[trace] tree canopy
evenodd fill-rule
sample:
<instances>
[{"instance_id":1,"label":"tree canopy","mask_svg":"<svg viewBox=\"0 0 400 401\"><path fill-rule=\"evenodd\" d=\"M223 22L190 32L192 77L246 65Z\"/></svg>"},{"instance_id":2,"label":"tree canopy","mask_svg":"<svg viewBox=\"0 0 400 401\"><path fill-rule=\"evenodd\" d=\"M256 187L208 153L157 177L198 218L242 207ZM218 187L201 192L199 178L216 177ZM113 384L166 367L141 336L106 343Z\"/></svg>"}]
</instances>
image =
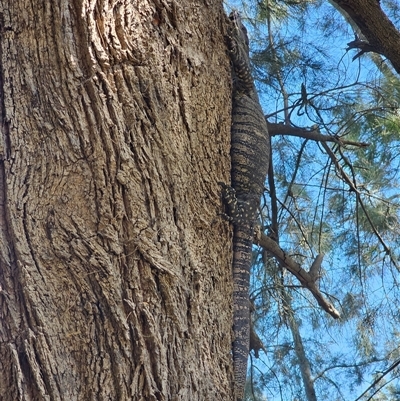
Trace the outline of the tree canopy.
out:
<instances>
[{"instance_id":1,"label":"tree canopy","mask_svg":"<svg viewBox=\"0 0 400 401\"><path fill-rule=\"evenodd\" d=\"M398 363L400 365L398 304L399 294L399 187L400 113L399 104L400 5L395 1L292 1L266 0L233 4L243 15L249 31L254 72L272 140L272 160L261 215L261 231L256 238L261 246L255 248L251 299L254 304L253 323L260 340L253 347L255 351L249 376L248 399L395 400L400 391Z\"/></svg>"}]
</instances>

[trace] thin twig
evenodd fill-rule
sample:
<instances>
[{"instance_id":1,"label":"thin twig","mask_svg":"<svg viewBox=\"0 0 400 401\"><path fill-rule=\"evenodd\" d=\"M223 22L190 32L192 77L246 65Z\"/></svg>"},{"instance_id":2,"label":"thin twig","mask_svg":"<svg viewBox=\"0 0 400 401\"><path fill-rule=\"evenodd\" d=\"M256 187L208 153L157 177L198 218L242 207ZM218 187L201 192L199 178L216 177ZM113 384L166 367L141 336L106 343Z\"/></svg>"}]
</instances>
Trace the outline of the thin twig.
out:
<instances>
[{"instance_id":1,"label":"thin twig","mask_svg":"<svg viewBox=\"0 0 400 401\"><path fill-rule=\"evenodd\" d=\"M370 217L362 200L360 192L353 181L349 177L343 169L335 155L328 145L324 141L321 144L335 165L336 169L340 174L343 179L348 185L352 191L356 194L356 198L366 217L369 223L372 230L382 246L385 252L389 257L394 266L399 270L400 269L390 249L385 242L377 230Z\"/></svg>"}]
</instances>

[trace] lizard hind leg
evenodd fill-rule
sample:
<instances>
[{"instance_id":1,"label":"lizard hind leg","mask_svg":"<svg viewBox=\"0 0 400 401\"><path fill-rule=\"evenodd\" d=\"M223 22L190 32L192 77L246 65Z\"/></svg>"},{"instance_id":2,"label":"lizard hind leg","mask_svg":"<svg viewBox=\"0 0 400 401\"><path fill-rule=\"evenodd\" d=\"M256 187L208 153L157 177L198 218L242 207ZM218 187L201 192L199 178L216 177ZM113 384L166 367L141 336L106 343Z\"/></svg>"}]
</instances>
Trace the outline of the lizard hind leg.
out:
<instances>
[{"instance_id":1,"label":"lizard hind leg","mask_svg":"<svg viewBox=\"0 0 400 401\"><path fill-rule=\"evenodd\" d=\"M251 195L244 196L243 199L238 197L234 188L222 182L218 182L222 187L222 197L227 209L227 214L221 214L225 219L231 222L236 225L244 225L252 224L256 215L257 207L259 200Z\"/></svg>"},{"instance_id":2,"label":"lizard hind leg","mask_svg":"<svg viewBox=\"0 0 400 401\"><path fill-rule=\"evenodd\" d=\"M227 213L221 213L220 215L225 220L233 222L237 213L238 204L236 196L236 192L234 188L222 182L218 182L218 184L222 187L221 196L227 210Z\"/></svg>"}]
</instances>

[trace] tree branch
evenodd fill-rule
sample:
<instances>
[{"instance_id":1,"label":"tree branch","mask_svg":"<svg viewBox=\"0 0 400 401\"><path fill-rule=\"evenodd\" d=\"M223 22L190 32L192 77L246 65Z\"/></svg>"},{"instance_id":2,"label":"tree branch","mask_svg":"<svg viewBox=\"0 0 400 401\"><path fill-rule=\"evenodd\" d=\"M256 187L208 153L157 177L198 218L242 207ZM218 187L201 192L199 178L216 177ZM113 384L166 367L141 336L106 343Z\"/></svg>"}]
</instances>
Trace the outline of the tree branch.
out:
<instances>
[{"instance_id":1,"label":"tree branch","mask_svg":"<svg viewBox=\"0 0 400 401\"><path fill-rule=\"evenodd\" d=\"M396 71L400 74L400 34L399 32L380 7L379 1L375 0L331 0L345 11L358 27L367 40L370 47L374 51L383 55L390 60Z\"/></svg>"},{"instance_id":2,"label":"tree branch","mask_svg":"<svg viewBox=\"0 0 400 401\"><path fill-rule=\"evenodd\" d=\"M307 288L313 295L321 307L335 319L340 317L340 313L335 308L329 301L325 299L317 286L316 282L318 277L314 277L314 275L306 271L288 255L285 252L277 243L262 232L260 227L257 227L255 234L255 242L271 254L289 271L299 280L303 287ZM322 257L317 255L317 258L313 265L311 273L314 273L320 265L322 261Z\"/></svg>"},{"instance_id":3,"label":"tree branch","mask_svg":"<svg viewBox=\"0 0 400 401\"><path fill-rule=\"evenodd\" d=\"M348 141L338 137L327 135L321 133L318 128L307 129L303 128L295 127L284 124L271 123L267 121L268 130L271 137L272 136L283 135L294 136L312 140L320 142L332 142L336 143L340 145L349 145L359 147L368 147L370 144L363 142Z\"/></svg>"},{"instance_id":4,"label":"tree branch","mask_svg":"<svg viewBox=\"0 0 400 401\"><path fill-rule=\"evenodd\" d=\"M380 53L380 50L371 45L366 41L359 39L356 34L356 36L355 40L348 43L347 42L348 47L347 47L346 51L353 49L358 49L361 51L355 55L352 59L353 61L360 57L362 55L367 52L371 52Z\"/></svg>"}]
</instances>

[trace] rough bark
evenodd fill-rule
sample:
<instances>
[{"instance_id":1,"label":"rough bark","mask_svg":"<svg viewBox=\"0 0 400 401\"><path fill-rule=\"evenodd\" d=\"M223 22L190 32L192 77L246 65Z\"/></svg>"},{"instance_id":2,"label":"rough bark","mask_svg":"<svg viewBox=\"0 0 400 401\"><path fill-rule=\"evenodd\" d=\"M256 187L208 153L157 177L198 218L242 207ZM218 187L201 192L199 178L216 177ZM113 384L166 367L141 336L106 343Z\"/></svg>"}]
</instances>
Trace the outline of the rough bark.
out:
<instances>
[{"instance_id":1,"label":"rough bark","mask_svg":"<svg viewBox=\"0 0 400 401\"><path fill-rule=\"evenodd\" d=\"M371 47L369 51L374 51L383 55L390 60L397 73L400 73L400 33L382 10L378 0L331 0L346 12L359 28L362 33L368 41L369 46Z\"/></svg>"},{"instance_id":2,"label":"rough bark","mask_svg":"<svg viewBox=\"0 0 400 401\"><path fill-rule=\"evenodd\" d=\"M198 1L150 1L7 0L0 3L0 107L1 114L0 187L0 398L6 400L220 400L231 398L231 277L227 225L215 218L220 206L218 181L229 181L230 73L223 37L224 19L220 2Z\"/></svg>"}]
</instances>

